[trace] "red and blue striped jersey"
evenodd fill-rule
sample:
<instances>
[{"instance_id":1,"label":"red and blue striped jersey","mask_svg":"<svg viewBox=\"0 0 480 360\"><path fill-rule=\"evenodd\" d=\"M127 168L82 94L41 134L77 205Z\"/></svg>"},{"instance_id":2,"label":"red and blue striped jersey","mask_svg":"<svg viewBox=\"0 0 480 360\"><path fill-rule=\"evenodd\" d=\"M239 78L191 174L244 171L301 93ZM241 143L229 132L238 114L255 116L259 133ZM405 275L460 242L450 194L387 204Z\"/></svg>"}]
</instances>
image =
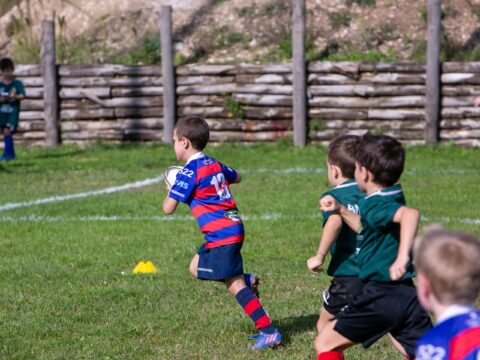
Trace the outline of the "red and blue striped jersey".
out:
<instances>
[{"instance_id":1,"label":"red and blue striped jersey","mask_svg":"<svg viewBox=\"0 0 480 360\"><path fill-rule=\"evenodd\" d=\"M178 174L175 182L171 189L169 197L173 199L188 204L201 230L205 234L206 248L212 248L235 243L242 242L244 238L244 227L235 202L229 188L229 184L235 180L237 176L236 171L222 164L215 159L201 154L193 157Z\"/></svg>"},{"instance_id":2,"label":"red and blue striped jersey","mask_svg":"<svg viewBox=\"0 0 480 360\"><path fill-rule=\"evenodd\" d=\"M417 342L416 349L416 360L475 360L480 359L480 311L472 310L469 312L454 316L441 322L431 329Z\"/></svg>"}]
</instances>

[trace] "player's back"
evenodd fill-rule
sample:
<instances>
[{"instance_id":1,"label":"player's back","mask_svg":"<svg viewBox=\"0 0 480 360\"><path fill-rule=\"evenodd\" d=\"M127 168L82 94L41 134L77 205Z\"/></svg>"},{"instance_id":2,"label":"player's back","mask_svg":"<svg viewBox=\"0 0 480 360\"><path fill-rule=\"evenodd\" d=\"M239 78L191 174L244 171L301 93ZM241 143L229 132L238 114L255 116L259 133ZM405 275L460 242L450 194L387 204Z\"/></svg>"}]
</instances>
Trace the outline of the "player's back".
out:
<instances>
[{"instance_id":1,"label":"player's back","mask_svg":"<svg viewBox=\"0 0 480 360\"><path fill-rule=\"evenodd\" d=\"M455 316L441 322L431 329L417 342L417 360L476 360L480 359L480 311L473 311Z\"/></svg>"}]
</instances>

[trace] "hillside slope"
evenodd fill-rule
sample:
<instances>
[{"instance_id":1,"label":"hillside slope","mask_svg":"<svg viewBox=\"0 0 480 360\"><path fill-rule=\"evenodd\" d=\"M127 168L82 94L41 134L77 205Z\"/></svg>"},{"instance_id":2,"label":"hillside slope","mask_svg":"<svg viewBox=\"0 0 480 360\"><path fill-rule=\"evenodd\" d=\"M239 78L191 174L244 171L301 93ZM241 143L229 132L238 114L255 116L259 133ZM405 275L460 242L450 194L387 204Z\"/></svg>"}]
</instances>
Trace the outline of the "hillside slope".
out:
<instances>
[{"instance_id":1,"label":"hillside slope","mask_svg":"<svg viewBox=\"0 0 480 360\"><path fill-rule=\"evenodd\" d=\"M60 63L99 63L108 62L149 63L158 61L158 56L151 56L150 52L158 53L159 6L163 4L172 5L177 63L190 62L222 63L229 62L260 62L287 61L291 53L290 32L291 0L83 0L79 2L71 0L23 0L0 18L0 50L2 54L12 56L19 62L33 62L38 59L38 48L42 19L54 19L57 25ZM426 19L426 1L398 0L306 0L308 36L307 47L309 59L342 58L354 60L358 58L385 59L422 59L425 49ZM476 47L478 35L477 26L480 15L480 0L443 0L442 4L443 22L443 43L447 58L466 56L470 60L477 60L477 51L470 51Z\"/></svg>"}]
</instances>

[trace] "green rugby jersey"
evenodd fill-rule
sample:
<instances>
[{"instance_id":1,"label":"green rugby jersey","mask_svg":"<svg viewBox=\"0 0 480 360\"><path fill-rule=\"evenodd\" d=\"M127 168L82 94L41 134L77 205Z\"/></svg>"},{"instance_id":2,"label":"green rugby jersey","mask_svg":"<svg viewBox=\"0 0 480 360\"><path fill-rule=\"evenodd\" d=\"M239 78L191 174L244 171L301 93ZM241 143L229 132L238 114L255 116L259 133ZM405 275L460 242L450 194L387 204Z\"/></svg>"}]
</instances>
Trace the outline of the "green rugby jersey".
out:
<instances>
[{"instance_id":1,"label":"green rugby jersey","mask_svg":"<svg viewBox=\"0 0 480 360\"><path fill-rule=\"evenodd\" d=\"M392 221L398 209L406 204L402 189L400 185L395 185L367 195L359 204L362 229L359 239L359 252L357 258L360 268L359 276L361 280L368 281L391 282L389 271L390 267L397 257L399 247L400 233L400 225ZM414 268L411 262L407 266L407 270L401 280L409 279L415 276Z\"/></svg>"},{"instance_id":2,"label":"green rugby jersey","mask_svg":"<svg viewBox=\"0 0 480 360\"><path fill-rule=\"evenodd\" d=\"M20 108L20 100L11 100L4 103L0 103L0 126L4 126L8 124L13 125L18 125ZM13 90L16 95L25 95L25 91L24 86L22 82L14 78L10 83L6 84L2 81L0 81L0 96L8 96Z\"/></svg>"},{"instance_id":3,"label":"green rugby jersey","mask_svg":"<svg viewBox=\"0 0 480 360\"><path fill-rule=\"evenodd\" d=\"M336 240L330 249L331 255L331 260L326 273L330 276L358 276L359 272L359 267L356 258L357 235L350 227L343 223L339 234ZM328 195L332 196L340 203L348 208L348 210L358 214L358 203L365 195L358 187L356 181L351 179L324 193L321 197ZM334 212L323 212L323 224L324 226L328 218Z\"/></svg>"}]
</instances>

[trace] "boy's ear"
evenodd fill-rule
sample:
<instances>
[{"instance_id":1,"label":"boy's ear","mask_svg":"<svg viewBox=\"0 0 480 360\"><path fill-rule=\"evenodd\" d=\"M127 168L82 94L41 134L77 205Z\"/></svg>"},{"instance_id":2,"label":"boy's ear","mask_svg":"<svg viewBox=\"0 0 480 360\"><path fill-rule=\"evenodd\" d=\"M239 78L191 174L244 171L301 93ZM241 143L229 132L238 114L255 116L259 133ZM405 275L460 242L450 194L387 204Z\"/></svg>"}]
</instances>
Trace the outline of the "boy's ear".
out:
<instances>
[{"instance_id":1,"label":"boy's ear","mask_svg":"<svg viewBox=\"0 0 480 360\"><path fill-rule=\"evenodd\" d=\"M426 275L421 272L418 272L417 275L417 285L416 283L417 296L422 307L428 311L431 311L431 298L433 294L432 292L431 285Z\"/></svg>"}]
</instances>

